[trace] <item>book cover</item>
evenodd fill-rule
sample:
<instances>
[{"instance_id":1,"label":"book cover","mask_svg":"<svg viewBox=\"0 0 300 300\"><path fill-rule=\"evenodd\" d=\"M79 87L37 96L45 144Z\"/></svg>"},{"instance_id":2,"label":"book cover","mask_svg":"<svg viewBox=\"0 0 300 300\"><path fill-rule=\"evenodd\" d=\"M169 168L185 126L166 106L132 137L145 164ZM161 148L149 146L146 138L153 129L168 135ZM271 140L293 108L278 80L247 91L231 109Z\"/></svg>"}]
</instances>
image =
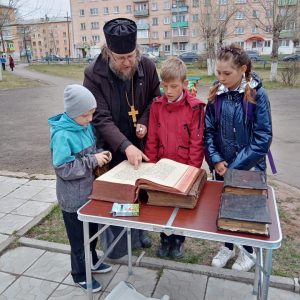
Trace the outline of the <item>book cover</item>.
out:
<instances>
[{"instance_id":1,"label":"book cover","mask_svg":"<svg viewBox=\"0 0 300 300\"><path fill-rule=\"evenodd\" d=\"M113 216L139 216L140 205L137 203L123 204L117 203L113 203L111 212Z\"/></svg>"},{"instance_id":2,"label":"book cover","mask_svg":"<svg viewBox=\"0 0 300 300\"><path fill-rule=\"evenodd\" d=\"M186 195L170 193L152 190L145 190L148 196L148 204L150 205L163 206L167 206L183 208L187 208L191 209L195 207L196 205L202 190L207 180L207 174L205 170L201 169L198 177L192 186L188 194Z\"/></svg>"},{"instance_id":3,"label":"book cover","mask_svg":"<svg viewBox=\"0 0 300 300\"><path fill-rule=\"evenodd\" d=\"M271 222L268 205L268 198L264 195L237 195L229 193L222 193L217 224L218 228L233 231L238 231L252 233L256 233L265 235L269 235L267 230L268 226Z\"/></svg>"},{"instance_id":4,"label":"book cover","mask_svg":"<svg viewBox=\"0 0 300 300\"><path fill-rule=\"evenodd\" d=\"M224 175L224 183L223 192L228 193L238 194L245 195L267 195L267 183L266 174L261 171L249 171L232 169L228 169Z\"/></svg>"},{"instance_id":5,"label":"book cover","mask_svg":"<svg viewBox=\"0 0 300 300\"><path fill-rule=\"evenodd\" d=\"M96 200L102 200L121 203L134 203L138 197L138 190L140 185L154 190L187 195L193 184L199 175L200 169L168 159L162 159L155 164L151 163L141 163L138 169L135 169L128 161L124 161L96 179L93 183L93 189L90 198Z\"/></svg>"}]
</instances>

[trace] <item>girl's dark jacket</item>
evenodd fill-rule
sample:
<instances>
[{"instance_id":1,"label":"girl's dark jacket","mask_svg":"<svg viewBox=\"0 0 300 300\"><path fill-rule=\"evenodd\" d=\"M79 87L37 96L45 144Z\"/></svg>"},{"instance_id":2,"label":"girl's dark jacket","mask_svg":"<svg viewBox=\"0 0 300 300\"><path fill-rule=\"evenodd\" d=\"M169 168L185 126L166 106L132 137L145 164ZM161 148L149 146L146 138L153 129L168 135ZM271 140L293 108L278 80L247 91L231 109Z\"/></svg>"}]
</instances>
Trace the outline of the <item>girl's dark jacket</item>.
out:
<instances>
[{"instance_id":1,"label":"girl's dark jacket","mask_svg":"<svg viewBox=\"0 0 300 300\"><path fill-rule=\"evenodd\" d=\"M118 150L125 150L131 143L119 129L116 124L118 124L120 109L118 90L113 80L111 70L110 72L108 62L100 55L95 62L89 65L85 70L85 76L83 85L91 91L95 97L97 102L97 108L93 120L93 125L96 131L97 144L98 146L108 144L114 153ZM148 126L149 111L151 102L156 96L160 95L159 86L159 80L154 63L146 57L142 57L138 65L136 80L134 84L135 88L135 106L139 113L137 117L137 122L146 126Z\"/></svg>"},{"instance_id":2,"label":"girl's dark jacket","mask_svg":"<svg viewBox=\"0 0 300 300\"><path fill-rule=\"evenodd\" d=\"M266 164L265 158L270 146L272 139L272 122L271 118L270 105L266 91L262 88L262 84L260 78L256 74L252 74L251 87L255 85L256 93L255 99L256 103L254 107L252 121L247 117L247 113L243 106L243 100L244 94L243 90L229 91L225 89L219 88L217 95L221 105L220 113L217 117L216 106L213 102L209 102L206 109L205 130L206 158L211 168L217 163L224 160L228 163L228 167L232 169L249 170L254 167L257 170L266 170Z\"/></svg>"}]
</instances>

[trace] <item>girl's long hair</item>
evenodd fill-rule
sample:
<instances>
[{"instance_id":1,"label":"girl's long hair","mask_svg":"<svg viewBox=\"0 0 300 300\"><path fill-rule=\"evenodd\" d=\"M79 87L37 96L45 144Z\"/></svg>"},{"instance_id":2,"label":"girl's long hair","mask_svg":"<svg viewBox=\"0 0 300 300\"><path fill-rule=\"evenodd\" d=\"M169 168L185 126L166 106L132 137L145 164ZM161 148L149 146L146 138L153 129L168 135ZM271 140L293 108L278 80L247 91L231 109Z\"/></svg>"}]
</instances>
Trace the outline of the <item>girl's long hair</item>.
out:
<instances>
[{"instance_id":1,"label":"girl's long hair","mask_svg":"<svg viewBox=\"0 0 300 300\"><path fill-rule=\"evenodd\" d=\"M255 98L256 90L250 87L251 73L252 65L251 60L243 49L239 45L235 44L230 44L232 45L221 47L217 55L217 60L222 61L228 61L232 62L235 67L238 68L246 64L247 68L245 76L247 83L244 94L244 97L248 102L255 103ZM217 91L220 85L219 81L211 87L208 97L208 101L213 102L215 99Z\"/></svg>"}]
</instances>

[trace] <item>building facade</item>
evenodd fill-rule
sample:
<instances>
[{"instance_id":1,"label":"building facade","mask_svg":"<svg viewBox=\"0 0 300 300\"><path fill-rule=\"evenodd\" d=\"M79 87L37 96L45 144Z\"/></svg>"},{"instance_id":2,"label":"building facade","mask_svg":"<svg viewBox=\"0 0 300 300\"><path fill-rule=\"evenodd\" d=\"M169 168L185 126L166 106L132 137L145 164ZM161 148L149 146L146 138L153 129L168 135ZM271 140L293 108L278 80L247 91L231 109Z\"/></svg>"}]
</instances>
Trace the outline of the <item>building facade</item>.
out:
<instances>
[{"instance_id":1,"label":"building facade","mask_svg":"<svg viewBox=\"0 0 300 300\"><path fill-rule=\"evenodd\" d=\"M29 56L29 60L40 60L46 57L55 55L60 57L73 56L72 49L73 42L72 37L72 29L70 17L66 18L50 18L46 17L36 20L27 20L18 24L19 46L20 50L20 54L23 59Z\"/></svg>"},{"instance_id":2,"label":"building facade","mask_svg":"<svg viewBox=\"0 0 300 300\"><path fill-rule=\"evenodd\" d=\"M200 54L206 51L209 38L213 35L216 45L220 42L227 44L233 42L238 43L247 50L256 50L262 54L270 54L272 49L272 29L277 15L282 17L287 11L294 12L294 16L290 18L283 18L282 28L279 39L279 54L286 54L293 53L299 45L299 0L240 0L127 0L70 0L74 45L73 43L74 55L84 57L99 49L105 43L105 39L102 28L106 22L114 18L121 17L133 19L137 23L138 29L138 42L144 52L153 52L162 56L177 55L183 52L195 52Z\"/></svg>"}]
</instances>

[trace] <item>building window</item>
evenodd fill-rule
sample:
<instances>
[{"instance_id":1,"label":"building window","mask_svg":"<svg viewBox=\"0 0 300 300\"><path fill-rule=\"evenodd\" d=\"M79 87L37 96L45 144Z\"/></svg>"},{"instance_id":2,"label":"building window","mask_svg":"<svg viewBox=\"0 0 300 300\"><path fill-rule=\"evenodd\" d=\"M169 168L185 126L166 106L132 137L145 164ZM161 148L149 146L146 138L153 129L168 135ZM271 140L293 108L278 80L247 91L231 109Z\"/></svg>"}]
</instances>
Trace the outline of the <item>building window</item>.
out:
<instances>
[{"instance_id":1,"label":"building window","mask_svg":"<svg viewBox=\"0 0 300 300\"><path fill-rule=\"evenodd\" d=\"M168 52L170 52L170 48L171 48L169 44L165 44L167 45L164 45L164 52L170 53Z\"/></svg>"},{"instance_id":2,"label":"building window","mask_svg":"<svg viewBox=\"0 0 300 300\"><path fill-rule=\"evenodd\" d=\"M93 29L99 29L99 22L91 22L91 29L95 30Z\"/></svg>"},{"instance_id":3,"label":"building window","mask_svg":"<svg viewBox=\"0 0 300 300\"><path fill-rule=\"evenodd\" d=\"M235 34L244 34L244 28L242 27L236 27L235 30Z\"/></svg>"},{"instance_id":4,"label":"building window","mask_svg":"<svg viewBox=\"0 0 300 300\"><path fill-rule=\"evenodd\" d=\"M235 0L235 3L239 4L243 4L247 2L247 0Z\"/></svg>"},{"instance_id":5,"label":"building window","mask_svg":"<svg viewBox=\"0 0 300 300\"><path fill-rule=\"evenodd\" d=\"M99 43L100 41L100 36L98 35L92 35L92 39L93 43Z\"/></svg>"},{"instance_id":6,"label":"building window","mask_svg":"<svg viewBox=\"0 0 300 300\"><path fill-rule=\"evenodd\" d=\"M149 31L147 30L138 30L137 33L137 38L140 39L148 39L149 37Z\"/></svg>"},{"instance_id":7,"label":"building window","mask_svg":"<svg viewBox=\"0 0 300 300\"><path fill-rule=\"evenodd\" d=\"M252 17L254 18L258 18L259 16L259 11L255 10L253 10L252 13Z\"/></svg>"},{"instance_id":8,"label":"building window","mask_svg":"<svg viewBox=\"0 0 300 300\"><path fill-rule=\"evenodd\" d=\"M257 26L253 26L251 30L252 33L258 33L258 27Z\"/></svg>"},{"instance_id":9,"label":"building window","mask_svg":"<svg viewBox=\"0 0 300 300\"><path fill-rule=\"evenodd\" d=\"M228 4L228 0L219 0L219 5L227 5Z\"/></svg>"},{"instance_id":10,"label":"building window","mask_svg":"<svg viewBox=\"0 0 300 300\"><path fill-rule=\"evenodd\" d=\"M198 22L199 20L199 14L193 14L192 17L192 21L194 22Z\"/></svg>"},{"instance_id":11,"label":"building window","mask_svg":"<svg viewBox=\"0 0 300 300\"><path fill-rule=\"evenodd\" d=\"M237 13L236 11L235 18L238 19L244 19L244 12L240 11L239 11Z\"/></svg>"},{"instance_id":12,"label":"building window","mask_svg":"<svg viewBox=\"0 0 300 300\"><path fill-rule=\"evenodd\" d=\"M239 42L235 42L239 45L240 45L241 48L244 48L244 41L237 41Z\"/></svg>"},{"instance_id":13,"label":"building window","mask_svg":"<svg viewBox=\"0 0 300 300\"><path fill-rule=\"evenodd\" d=\"M187 36L187 28L176 28L174 29L173 30L173 34L174 38L176 36Z\"/></svg>"},{"instance_id":14,"label":"building window","mask_svg":"<svg viewBox=\"0 0 300 300\"><path fill-rule=\"evenodd\" d=\"M156 17L152 18L152 25L158 25L158 19L159 18Z\"/></svg>"},{"instance_id":15,"label":"building window","mask_svg":"<svg viewBox=\"0 0 300 300\"><path fill-rule=\"evenodd\" d=\"M152 11L157 11L158 9L158 4L155 2L156 3L152 3L152 8L151 6Z\"/></svg>"},{"instance_id":16,"label":"building window","mask_svg":"<svg viewBox=\"0 0 300 300\"><path fill-rule=\"evenodd\" d=\"M193 29L192 32L192 37L197 37L198 35L198 30L197 29Z\"/></svg>"},{"instance_id":17,"label":"building window","mask_svg":"<svg viewBox=\"0 0 300 300\"><path fill-rule=\"evenodd\" d=\"M192 5L194 7L199 7L199 0L193 0Z\"/></svg>"},{"instance_id":18,"label":"building window","mask_svg":"<svg viewBox=\"0 0 300 300\"><path fill-rule=\"evenodd\" d=\"M186 43L180 43L179 46L179 51L186 51Z\"/></svg>"},{"instance_id":19,"label":"building window","mask_svg":"<svg viewBox=\"0 0 300 300\"><path fill-rule=\"evenodd\" d=\"M86 30L86 24L84 23L80 23L80 30Z\"/></svg>"},{"instance_id":20,"label":"building window","mask_svg":"<svg viewBox=\"0 0 300 300\"><path fill-rule=\"evenodd\" d=\"M164 17L164 20L163 21L165 25L172 23L171 22L170 17Z\"/></svg>"},{"instance_id":21,"label":"building window","mask_svg":"<svg viewBox=\"0 0 300 300\"><path fill-rule=\"evenodd\" d=\"M267 9L266 12L266 17L268 18L272 17L273 13L274 12L270 9Z\"/></svg>"},{"instance_id":22,"label":"building window","mask_svg":"<svg viewBox=\"0 0 300 300\"><path fill-rule=\"evenodd\" d=\"M198 51L198 44L197 43L193 43L192 46L192 51Z\"/></svg>"},{"instance_id":23,"label":"building window","mask_svg":"<svg viewBox=\"0 0 300 300\"><path fill-rule=\"evenodd\" d=\"M80 9L79 12L79 14L82 18L82 16L86 16L85 15L84 9Z\"/></svg>"},{"instance_id":24,"label":"building window","mask_svg":"<svg viewBox=\"0 0 300 300\"><path fill-rule=\"evenodd\" d=\"M33 46L35 47L36 46L36 42L34 40L33 42Z\"/></svg>"},{"instance_id":25,"label":"building window","mask_svg":"<svg viewBox=\"0 0 300 300\"><path fill-rule=\"evenodd\" d=\"M115 14L119 14L119 6L114 6L113 9L113 13Z\"/></svg>"},{"instance_id":26,"label":"building window","mask_svg":"<svg viewBox=\"0 0 300 300\"><path fill-rule=\"evenodd\" d=\"M295 21L289 21L285 23L283 29L283 30L290 31L295 31Z\"/></svg>"},{"instance_id":27,"label":"building window","mask_svg":"<svg viewBox=\"0 0 300 300\"><path fill-rule=\"evenodd\" d=\"M103 13L104 15L108 15L109 13L109 8L108 7L104 7L103 9Z\"/></svg>"},{"instance_id":28,"label":"building window","mask_svg":"<svg viewBox=\"0 0 300 300\"><path fill-rule=\"evenodd\" d=\"M270 33L272 32L272 26L266 26L265 28L265 32Z\"/></svg>"},{"instance_id":29,"label":"building window","mask_svg":"<svg viewBox=\"0 0 300 300\"><path fill-rule=\"evenodd\" d=\"M171 9L171 5L170 1L164 1L164 10L170 10Z\"/></svg>"},{"instance_id":30,"label":"building window","mask_svg":"<svg viewBox=\"0 0 300 300\"><path fill-rule=\"evenodd\" d=\"M38 46L41 46L42 45L41 41L38 41Z\"/></svg>"},{"instance_id":31,"label":"building window","mask_svg":"<svg viewBox=\"0 0 300 300\"><path fill-rule=\"evenodd\" d=\"M131 13L132 11L132 6L130 5L126 5L126 13Z\"/></svg>"},{"instance_id":32,"label":"building window","mask_svg":"<svg viewBox=\"0 0 300 300\"><path fill-rule=\"evenodd\" d=\"M82 42L86 42L87 40L86 36L82 36L81 38Z\"/></svg>"},{"instance_id":33,"label":"building window","mask_svg":"<svg viewBox=\"0 0 300 300\"><path fill-rule=\"evenodd\" d=\"M154 39L158 39L159 37L158 32L152 32L152 38Z\"/></svg>"},{"instance_id":34,"label":"building window","mask_svg":"<svg viewBox=\"0 0 300 300\"><path fill-rule=\"evenodd\" d=\"M204 0L204 5L206 6L210 6L211 4L211 0Z\"/></svg>"},{"instance_id":35,"label":"building window","mask_svg":"<svg viewBox=\"0 0 300 300\"><path fill-rule=\"evenodd\" d=\"M271 40L267 40L265 41L264 42L264 47L271 47Z\"/></svg>"},{"instance_id":36,"label":"building window","mask_svg":"<svg viewBox=\"0 0 300 300\"><path fill-rule=\"evenodd\" d=\"M279 40L279 46L282 47L289 47L289 40L286 40L282 39L284 40Z\"/></svg>"},{"instance_id":37,"label":"building window","mask_svg":"<svg viewBox=\"0 0 300 300\"><path fill-rule=\"evenodd\" d=\"M91 8L90 11L90 15L93 16L97 16L98 14L98 8Z\"/></svg>"},{"instance_id":38,"label":"building window","mask_svg":"<svg viewBox=\"0 0 300 300\"><path fill-rule=\"evenodd\" d=\"M222 20L226 20L227 18L227 12L225 11L223 11L219 13L219 19Z\"/></svg>"},{"instance_id":39,"label":"building window","mask_svg":"<svg viewBox=\"0 0 300 300\"><path fill-rule=\"evenodd\" d=\"M167 39L171 38L171 32L169 31L165 31L164 34L164 38L168 38Z\"/></svg>"}]
</instances>

